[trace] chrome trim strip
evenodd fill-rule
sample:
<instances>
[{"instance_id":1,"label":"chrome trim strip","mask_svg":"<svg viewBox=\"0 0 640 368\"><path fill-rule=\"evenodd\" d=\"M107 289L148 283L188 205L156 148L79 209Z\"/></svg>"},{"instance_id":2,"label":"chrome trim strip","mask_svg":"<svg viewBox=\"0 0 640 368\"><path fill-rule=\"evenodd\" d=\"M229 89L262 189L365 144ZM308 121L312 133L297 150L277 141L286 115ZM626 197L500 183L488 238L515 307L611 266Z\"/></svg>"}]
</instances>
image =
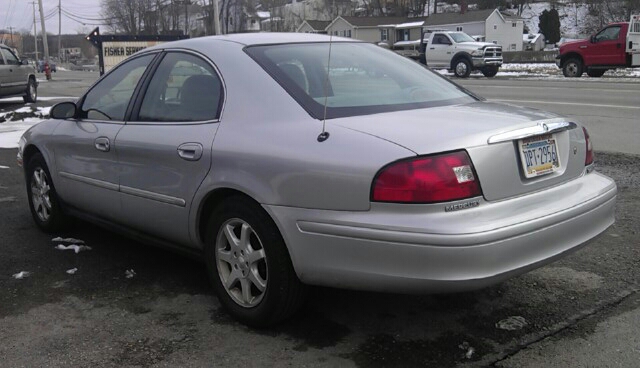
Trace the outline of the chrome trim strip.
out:
<instances>
[{"instance_id":1,"label":"chrome trim strip","mask_svg":"<svg viewBox=\"0 0 640 368\"><path fill-rule=\"evenodd\" d=\"M561 131L574 129L577 128L577 124L570 122L556 122L552 123L538 123L534 126L519 129L490 136L487 142L488 144L492 144L520 139L543 134L549 134Z\"/></svg>"},{"instance_id":2,"label":"chrome trim strip","mask_svg":"<svg viewBox=\"0 0 640 368\"><path fill-rule=\"evenodd\" d=\"M186 207L186 202L184 199L178 198L156 193L134 188L125 186L120 186L120 192L131 195L143 198L165 203L182 207Z\"/></svg>"},{"instance_id":3,"label":"chrome trim strip","mask_svg":"<svg viewBox=\"0 0 640 368\"><path fill-rule=\"evenodd\" d=\"M65 172L59 172L60 176L68 179L73 180L87 184L110 190L117 191L119 190L119 185L113 183L86 177Z\"/></svg>"}]
</instances>

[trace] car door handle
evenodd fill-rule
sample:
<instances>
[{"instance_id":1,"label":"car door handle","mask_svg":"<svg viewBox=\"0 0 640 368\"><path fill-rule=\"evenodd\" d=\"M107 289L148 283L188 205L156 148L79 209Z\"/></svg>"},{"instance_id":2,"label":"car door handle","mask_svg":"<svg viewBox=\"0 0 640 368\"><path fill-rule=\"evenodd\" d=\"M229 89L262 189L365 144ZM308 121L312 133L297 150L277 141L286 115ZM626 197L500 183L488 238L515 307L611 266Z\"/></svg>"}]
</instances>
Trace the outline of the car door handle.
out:
<instances>
[{"instance_id":1,"label":"car door handle","mask_svg":"<svg viewBox=\"0 0 640 368\"><path fill-rule=\"evenodd\" d=\"M199 160L202 156L203 152L203 146L198 143L184 143L178 147L177 151L179 156L183 159L189 161L195 161Z\"/></svg>"},{"instance_id":2,"label":"car door handle","mask_svg":"<svg viewBox=\"0 0 640 368\"><path fill-rule=\"evenodd\" d=\"M109 152L110 150L110 140L106 137L100 137L96 139L95 138L94 144L96 149L103 152Z\"/></svg>"},{"instance_id":3,"label":"car door handle","mask_svg":"<svg viewBox=\"0 0 640 368\"><path fill-rule=\"evenodd\" d=\"M620 49L622 45L621 43L618 43L617 46L618 49Z\"/></svg>"},{"instance_id":4,"label":"car door handle","mask_svg":"<svg viewBox=\"0 0 640 368\"><path fill-rule=\"evenodd\" d=\"M433 50L436 48L432 47L429 49Z\"/></svg>"}]
</instances>

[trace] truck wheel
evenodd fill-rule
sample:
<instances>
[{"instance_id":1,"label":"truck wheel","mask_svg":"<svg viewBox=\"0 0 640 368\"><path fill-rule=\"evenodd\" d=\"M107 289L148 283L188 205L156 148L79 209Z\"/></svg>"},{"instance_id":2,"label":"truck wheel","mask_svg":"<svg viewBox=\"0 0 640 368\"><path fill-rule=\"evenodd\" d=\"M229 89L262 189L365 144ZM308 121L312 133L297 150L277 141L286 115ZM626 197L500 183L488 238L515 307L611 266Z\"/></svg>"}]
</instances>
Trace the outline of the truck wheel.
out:
<instances>
[{"instance_id":1,"label":"truck wheel","mask_svg":"<svg viewBox=\"0 0 640 368\"><path fill-rule=\"evenodd\" d=\"M594 69L596 70L591 69L589 70L587 70L587 74L589 77L598 78L603 76L603 74L608 70L604 69Z\"/></svg>"},{"instance_id":2,"label":"truck wheel","mask_svg":"<svg viewBox=\"0 0 640 368\"><path fill-rule=\"evenodd\" d=\"M495 77L498 72L499 68L496 66L488 66L481 69L482 74L486 77L489 78Z\"/></svg>"},{"instance_id":3,"label":"truck wheel","mask_svg":"<svg viewBox=\"0 0 640 368\"><path fill-rule=\"evenodd\" d=\"M26 93L23 97L24 102L27 103L35 103L37 99L37 88L36 83L34 78L29 78L28 84L27 86Z\"/></svg>"},{"instance_id":4,"label":"truck wheel","mask_svg":"<svg viewBox=\"0 0 640 368\"><path fill-rule=\"evenodd\" d=\"M454 72L455 76L461 78L468 78L471 72L471 63L466 59L462 58L457 60L454 63Z\"/></svg>"},{"instance_id":5,"label":"truck wheel","mask_svg":"<svg viewBox=\"0 0 640 368\"><path fill-rule=\"evenodd\" d=\"M577 78L582 76L583 72L583 68L582 61L576 58L572 58L565 62L563 66L563 73L565 77L572 78Z\"/></svg>"}]
</instances>

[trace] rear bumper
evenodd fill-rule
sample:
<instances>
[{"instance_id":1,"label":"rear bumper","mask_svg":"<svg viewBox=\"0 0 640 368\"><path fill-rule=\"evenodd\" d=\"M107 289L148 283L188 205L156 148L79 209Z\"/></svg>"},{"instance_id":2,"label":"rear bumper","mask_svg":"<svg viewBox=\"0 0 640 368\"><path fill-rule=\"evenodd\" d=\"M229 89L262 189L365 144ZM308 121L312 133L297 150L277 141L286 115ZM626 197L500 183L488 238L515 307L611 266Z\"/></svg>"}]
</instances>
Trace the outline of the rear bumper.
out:
<instances>
[{"instance_id":1,"label":"rear bumper","mask_svg":"<svg viewBox=\"0 0 640 368\"><path fill-rule=\"evenodd\" d=\"M372 204L372 210L365 212L324 211L273 206L265 206L279 225L288 246L296 271L304 283L367 290L414 293L462 291L484 287L548 263L585 244L613 224L617 189L612 180L597 173L591 173L557 187L522 197L496 203L481 202L480 206L470 209L446 213L440 207ZM562 197L562 205L545 205L544 198L555 201Z\"/></svg>"}]
</instances>

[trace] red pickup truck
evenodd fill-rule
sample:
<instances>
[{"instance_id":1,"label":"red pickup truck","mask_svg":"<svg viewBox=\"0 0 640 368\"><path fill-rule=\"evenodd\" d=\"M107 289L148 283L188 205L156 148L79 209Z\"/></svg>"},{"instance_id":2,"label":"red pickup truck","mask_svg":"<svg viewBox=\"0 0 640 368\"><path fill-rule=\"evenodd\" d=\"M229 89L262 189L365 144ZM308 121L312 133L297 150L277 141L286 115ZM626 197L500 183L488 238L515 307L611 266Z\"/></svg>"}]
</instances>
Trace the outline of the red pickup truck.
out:
<instances>
[{"instance_id":1,"label":"red pickup truck","mask_svg":"<svg viewBox=\"0 0 640 368\"><path fill-rule=\"evenodd\" d=\"M586 71L590 77L600 77L609 69L633 67L640 67L640 15L633 15L629 23L611 23L596 34L591 36L589 40L582 40L565 43L560 46L560 53L556 58L556 63L563 71L564 77L579 77Z\"/></svg>"}]
</instances>

